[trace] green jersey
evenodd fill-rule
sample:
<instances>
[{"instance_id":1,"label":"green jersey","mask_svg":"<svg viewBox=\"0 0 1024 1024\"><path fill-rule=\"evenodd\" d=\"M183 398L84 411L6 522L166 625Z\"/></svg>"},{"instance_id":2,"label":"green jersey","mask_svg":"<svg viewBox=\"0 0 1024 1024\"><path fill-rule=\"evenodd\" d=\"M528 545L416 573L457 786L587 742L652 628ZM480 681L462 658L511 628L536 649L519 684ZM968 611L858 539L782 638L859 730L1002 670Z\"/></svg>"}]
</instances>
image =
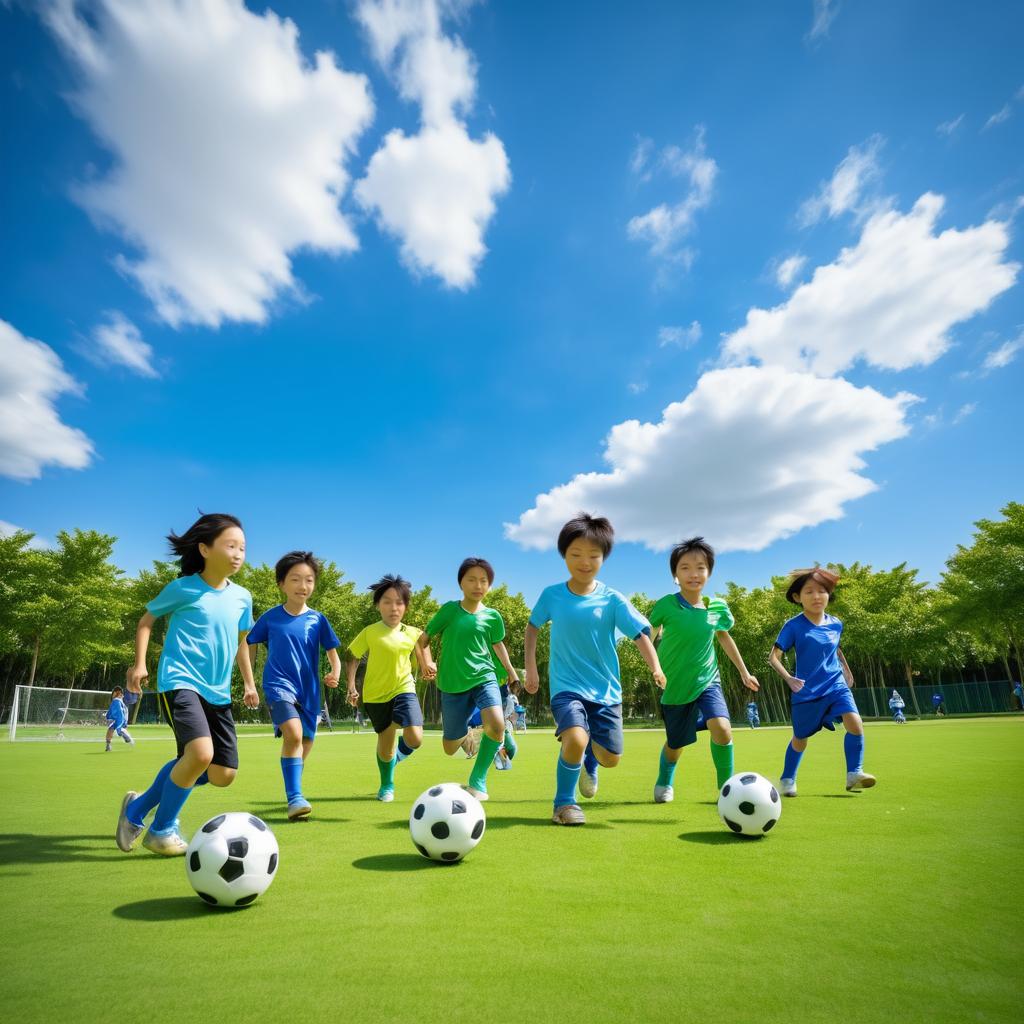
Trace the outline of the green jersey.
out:
<instances>
[{"instance_id":1,"label":"green jersey","mask_svg":"<svg viewBox=\"0 0 1024 1024\"><path fill-rule=\"evenodd\" d=\"M653 627L664 626L664 632L658 647L658 656L667 681L662 697L662 704L674 705L690 703L709 687L720 681L714 642L715 632L729 630L734 624L734 619L724 599L703 597L701 606L691 606L676 592L657 600L648 618Z\"/></svg>"},{"instance_id":2,"label":"green jersey","mask_svg":"<svg viewBox=\"0 0 1024 1024\"><path fill-rule=\"evenodd\" d=\"M426 632L431 639L443 634L437 681L438 688L443 692L460 693L486 683L498 683L492 657L493 645L504 639L505 629L502 617L496 610L482 605L475 613L467 612L459 601L451 601L443 605L427 626Z\"/></svg>"}]
</instances>

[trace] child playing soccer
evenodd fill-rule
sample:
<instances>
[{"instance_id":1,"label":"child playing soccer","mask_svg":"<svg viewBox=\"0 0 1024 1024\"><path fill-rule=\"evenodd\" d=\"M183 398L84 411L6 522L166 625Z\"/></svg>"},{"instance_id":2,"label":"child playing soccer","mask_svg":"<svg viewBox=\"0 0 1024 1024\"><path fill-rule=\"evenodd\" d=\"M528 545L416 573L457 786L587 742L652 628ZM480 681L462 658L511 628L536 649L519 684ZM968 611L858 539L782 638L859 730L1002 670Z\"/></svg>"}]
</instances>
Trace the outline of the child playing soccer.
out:
<instances>
[{"instance_id":1,"label":"child playing soccer","mask_svg":"<svg viewBox=\"0 0 1024 1024\"><path fill-rule=\"evenodd\" d=\"M657 650L667 681L661 700L661 708L667 739L661 752L658 777L654 787L655 803L672 802L674 774L683 748L695 742L699 715L710 735L710 748L719 790L734 772L731 722L721 685L714 643L715 638L735 666L745 687L755 692L760 683L749 672L729 632L735 621L724 600L704 598L702 592L714 567L714 550L699 536L676 545L670 553L669 568L680 590L662 598L653 606L649 618L661 638Z\"/></svg>"},{"instance_id":2,"label":"child playing soccer","mask_svg":"<svg viewBox=\"0 0 1024 1024\"><path fill-rule=\"evenodd\" d=\"M222 787L232 784L238 768L236 732L231 712L230 682L233 662L237 662L243 679L245 705L255 708L259 702L243 640L253 624L251 594L229 580L244 563L245 538L239 519L225 514L204 514L181 537L172 533L167 538L180 563L180 576L165 587L147 606L136 630L136 663L127 671L127 689L138 694L148 674L145 658L153 626L159 616L170 615L158 671L158 702L176 737L177 755L159 770L151 786L141 794L129 790L123 799L116 831L116 842L121 851L130 852L145 828L145 817L155 809L155 815L142 844L151 851L169 856L184 855L188 846L179 831L178 816L194 786L208 783Z\"/></svg>"},{"instance_id":3,"label":"child playing soccer","mask_svg":"<svg viewBox=\"0 0 1024 1024\"><path fill-rule=\"evenodd\" d=\"M341 673L341 663L337 651L340 643L327 618L306 605L316 586L321 565L311 552L293 551L280 558L275 566L275 579L285 601L262 614L248 634L246 651L251 673L251 649L261 643L267 644L267 655L263 670L262 685L276 733L283 739L280 760L289 820L306 819L313 808L302 793L302 771L314 743L321 712L321 695L319 677L320 649L326 650L331 671L322 680L327 687L337 687Z\"/></svg>"},{"instance_id":4,"label":"child playing soccer","mask_svg":"<svg viewBox=\"0 0 1024 1024\"><path fill-rule=\"evenodd\" d=\"M112 736L116 733L128 744L133 745L134 741L126 729L128 717L127 707L123 699L123 689L119 686L112 689L112 700L105 717L108 728L105 739L105 750L110 753Z\"/></svg>"},{"instance_id":5,"label":"child playing soccer","mask_svg":"<svg viewBox=\"0 0 1024 1024\"><path fill-rule=\"evenodd\" d=\"M377 799L383 802L394 801L394 774L397 764L414 753L422 742L423 714L417 698L411 660L414 650L424 670L426 665L421 649L416 645L423 631L402 621L411 597L411 584L398 575L385 575L370 587L374 604L381 617L380 621L363 629L349 645L348 652L351 656L346 665L349 703L355 707L360 697L356 682L356 673L360 659L367 657L362 696L363 706L377 735L376 759L380 777Z\"/></svg>"},{"instance_id":6,"label":"child playing soccer","mask_svg":"<svg viewBox=\"0 0 1024 1024\"><path fill-rule=\"evenodd\" d=\"M846 731L844 746L847 769L846 789L850 792L874 787L877 779L863 771L864 741L863 724L851 691L855 679L839 646L843 623L825 611L839 578L826 570L817 568L793 571L785 598L802 606L802 613L788 620L782 628L769 656L769 663L792 690L791 711L793 738L786 752L780 787L783 796L797 796L796 775L808 738L824 728L835 731L833 723L841 718ZM797 675L790 675L781 659L782 655L795 648Z\"/></svg>"},{"instance_id":7,"label":"child playing soccer","mask_svg":"<svg viewBox=\"0 0 1024 1024\"><path fill-rule=\"evenodd\" d=\"M583 796L593 797L598 789L598 764L611 768L619 762L623 749L621 684L615 643L617 631L632 639L652 671L656 685L663 688L666 681L650 637L651 626L623 595L597 580L597 574L614 545L614 530L607 519L581 514L564 525L558 537L558 549L569 571L569 581L547 587L541 594L531 614L525 636L526 675L525 690L532 695L540 686L535 653L539 629L551 621L549 676L551 709L555 719L555 735L562 745L556 768L556 789L552 822L564 826L584 825L586 817L576 802L577 782Z\"/></svg>"},{"instance_id":8,"label":"child playing soccer","mask_svg":"<svg viewBox=\"0 0 1024 1024\"><path fill-rule=\"evenodd\" d=\"M905 724L906 720L904 712L905 705L905 701L896 689L893 689L888 704L893 716L893 720L898 724Z\"/></svg>"},{"instance_id":9,"label":"child playing soccer","mask_svg":"<svg viewBox=\"0 0 1024 1024\"><path fill-rule=\"evenodd\" d=\"M754 729L758 728L760 724L759 711L758 705L756 699L751 699L746 705L746 714L750 728Z\"/></svg>"},{"instance_id":10,"label":"child playing soccer","mask_svg":"<svg viewBox=\"0 0 1024 1024\"><path fill-rule=\"evenodd\" d=\"M514 740L510 747L502 709L502 701L492 655L496 656L511 681L519 682L504 644L505 629L503 619L497 611L484 605L483 601L494 580L494 571L489 562L481 558L466 558L460 566L456 577L464 597L459 601L449 601L440 608L416 643L423 651L427 679L436 677L442 700L443 750L452 756L461 746L468 732L468 719L474 707L480 710L483 731L466 790L483 802L488 799L486 776L496 753L503 744L510 756L514 756ZM440 666L435 666L428 644L436 636L442 637Z\"/></svg>"}]
</instances>

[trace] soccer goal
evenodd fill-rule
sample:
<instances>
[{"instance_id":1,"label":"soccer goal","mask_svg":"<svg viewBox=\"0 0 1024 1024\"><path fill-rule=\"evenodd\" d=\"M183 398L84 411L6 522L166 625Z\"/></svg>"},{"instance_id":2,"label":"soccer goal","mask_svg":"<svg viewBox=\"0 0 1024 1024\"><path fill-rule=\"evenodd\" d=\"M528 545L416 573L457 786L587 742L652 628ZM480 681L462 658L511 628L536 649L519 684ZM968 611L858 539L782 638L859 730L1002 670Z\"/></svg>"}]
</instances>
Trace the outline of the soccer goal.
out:
<instances>
[{"instance_id":1,"label":"soccer goal","mask_svg":"<svg viewBox=\"0 0 1024 1024\"><path fill-rule=\"evenodd\" d=\"M9 740L68 740L95 741L102 738L106 728L105 717L111 701L110 691L95 691L18 685L15 689L9 724Z\"/></svg>"}]
</instances>

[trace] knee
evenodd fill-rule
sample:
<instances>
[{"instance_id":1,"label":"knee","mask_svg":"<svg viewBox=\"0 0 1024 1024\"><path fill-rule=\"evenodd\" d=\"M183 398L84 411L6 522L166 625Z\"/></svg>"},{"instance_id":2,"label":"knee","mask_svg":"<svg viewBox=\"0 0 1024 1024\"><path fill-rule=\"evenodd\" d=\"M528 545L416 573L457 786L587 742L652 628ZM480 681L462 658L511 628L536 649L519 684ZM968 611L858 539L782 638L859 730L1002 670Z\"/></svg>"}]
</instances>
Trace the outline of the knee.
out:
<instances>
[{"instance_id":1,"label":"knee","mask_svg":"<svg viewBox=\"0 0 1024 1024\"><path fill-rule=\"evenodd\" d=\"M237 769L216 765L210 765L208 769L208 775L210 784L219 787L226 787L231 785L235 779L237 773Z\"/></svg>"},{"instance_id":2,"label":"knee","mask_svg":"<svg viewBox=\"0 0 1024 1024\"><path fill-rule=\"evenodd\" d=\"M503 725L501 727L495 726L490 726L485 729L486 735L494 741L499 743L503 740L505 732Z\"/></svg>"},{"instance_id":3,"label":"knee","mask_svg":"<svg viewBox=\"0 0 1024 1024\"><path fill-rule=\"evenodd\" d=\"M620 754L612 753L608 751L602 751L599 755L595 750L599 764L604 767L611 768L617 766L621 758Z\"/></svg>"},{"instance_id":4,"label":"knee","mask_svg":"<svg viewBox=\"0 0 1024 1024\"><path fill-rule=\"evenodd\" d=\"M732 733L729 724L722 726L718 726L711 734L713 741L720 746L726 746L732 743Z\"/></svg>"},{"instance_id":5,"label":"knee","mask_svg":"<svg viewBox=\"0 0 1024 1024\"><path fill-rule=\"evenodd\" d=\"M417 734L406 735L404 738L406 745L411 749L418 749L422 743L422 735L417 733Z\"/></svg>"}]
</instances>

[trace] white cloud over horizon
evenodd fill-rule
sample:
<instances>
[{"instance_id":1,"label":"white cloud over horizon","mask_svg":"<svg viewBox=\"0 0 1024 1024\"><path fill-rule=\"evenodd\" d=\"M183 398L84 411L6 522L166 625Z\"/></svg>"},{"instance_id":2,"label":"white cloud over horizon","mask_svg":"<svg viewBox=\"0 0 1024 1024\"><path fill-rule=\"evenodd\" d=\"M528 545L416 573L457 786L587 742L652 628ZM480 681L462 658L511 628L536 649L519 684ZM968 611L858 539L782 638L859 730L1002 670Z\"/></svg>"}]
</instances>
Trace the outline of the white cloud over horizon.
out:
<instances>
[{"instance_id":1,"label":"white cloud over horizon","mask_svg":"<svg viewBox=\"0 0 1024 1024\"><path fill-rule=\"evenodd\" d=\"M982 372L986 374L1004 368L1014 361L1019 353L1024 347L1024 331L1021 331L1016 338L1004 342L996 348L987 353L982 365Z\"/></svg>"},{"instance_id":2,"label":"white cloud over horizon","mask_svg":"<svg viewBox=\"0 0 1024 1024\"><path fill-rule=\"evenodd\" d=\"M658 340L660 347L670 347L689 348L698 343L702 335L702 326L697 320L693 320L689 326L664 326L659 329Z\"/></svg>"},{"instance_id":3,"label":"white cloud over horizon","mask_svg":"<svg viewBox=\"0 0 1024 1024\"><path fill-rule=\"evenodd\" d=\"M160 376L153 365L153 348L143 340L138 327L120 312L114 310L105 312L105 320L94 327L92 334L93 347L88 356L99 363L120 365L146 378L156 378Z\"/></svg>"},{"instance_id":4,"label":"white cloud over horizon","mask_svg":"<svg viewBox=\"0 0 1024 1024\"><path fill-rule=\"evenodd\" d=\"M884 138L876 133L862 144L851 146L843 160L836 167L831 178L820 185L818 193L804 202L799 209L797 215L798 223L804 227L812 226L824 217L832 219L849 212L863 216L875 205L864 196L870 185L879 179L881 172L878 157L884 143Z\"/></svg>"}]
</instances>

